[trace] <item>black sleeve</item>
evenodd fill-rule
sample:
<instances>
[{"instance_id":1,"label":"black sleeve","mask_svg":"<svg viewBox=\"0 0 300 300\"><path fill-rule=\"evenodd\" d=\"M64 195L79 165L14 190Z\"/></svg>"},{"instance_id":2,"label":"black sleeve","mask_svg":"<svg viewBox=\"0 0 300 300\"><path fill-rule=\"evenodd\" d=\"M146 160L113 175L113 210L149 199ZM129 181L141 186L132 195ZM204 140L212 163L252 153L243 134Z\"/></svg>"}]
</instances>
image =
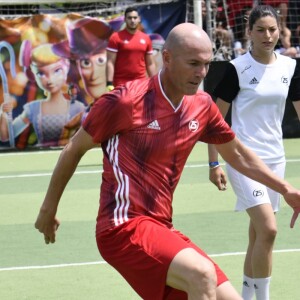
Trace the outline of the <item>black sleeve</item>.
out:
<instances>
[{"instance_id":1,"label":"black sleeve","mask_svg":"<svg viewBox=\"0 0 300 300\"><path fill-rule=\"evenodd\" d=\"M220 98L225 101L229 103L231 103L238 93L240 89L239 84L239 82L237 72L233 64L232 63L228 63L223 77L219 83L214 90L213 93L214 96Z\"/></svg>"},{"instance_id":2,"label":"black sleeve","mask_svg":"<svg viewBox=\"0 0 300 300\"><path fill-rule=\"evenodd\" d=\"M291 83L289 89L288 98L293 101L300 101L300 59L297 59L295 71L291 80Z\"/></svg>"}]
</instances>

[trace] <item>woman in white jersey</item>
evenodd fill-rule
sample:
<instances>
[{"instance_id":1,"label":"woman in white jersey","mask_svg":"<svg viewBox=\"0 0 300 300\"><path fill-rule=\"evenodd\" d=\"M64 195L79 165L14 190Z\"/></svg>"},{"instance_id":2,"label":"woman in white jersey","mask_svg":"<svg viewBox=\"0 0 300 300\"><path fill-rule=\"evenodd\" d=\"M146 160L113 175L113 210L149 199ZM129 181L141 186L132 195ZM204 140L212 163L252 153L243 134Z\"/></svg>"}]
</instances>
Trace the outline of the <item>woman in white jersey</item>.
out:
<instances>
[{"instance_id":1,"label":"woman in white jersey","mask_svg":"<svg viewBox=\"0 0 300 300\"><path fill-rule=\"evenodd\" d=\"M248 21L248 32L251 43L251 49L245 54L235 59L228 64L224 77L213 92L217 98L216 102L221 112L225 117L232 103L232 113L231 118L232 128L238 137L243 143L256 152L263 161L279 176L284 177L285 167L285 156L282 135L282 122L287 97L292 100L300 120L300 64L293 59L273 52L278 40L280 32L279 21L276 11L270 6L261 5L253 8ZM236 211L246 211L250 217L249 232L249 242L244 265L244 272L242 296L245 300L252 299L255 293L257 300L269 300L269 288L272 266L272 251L277 231L276 221L274 213L279 210L280 195L267 187L244 176L227 164L227 172L231 185L237 197ZM210 179L220 190L226 189L226 177L218 162L218 155L213 145L209 145Z\"/></svg>"}]
</instances>

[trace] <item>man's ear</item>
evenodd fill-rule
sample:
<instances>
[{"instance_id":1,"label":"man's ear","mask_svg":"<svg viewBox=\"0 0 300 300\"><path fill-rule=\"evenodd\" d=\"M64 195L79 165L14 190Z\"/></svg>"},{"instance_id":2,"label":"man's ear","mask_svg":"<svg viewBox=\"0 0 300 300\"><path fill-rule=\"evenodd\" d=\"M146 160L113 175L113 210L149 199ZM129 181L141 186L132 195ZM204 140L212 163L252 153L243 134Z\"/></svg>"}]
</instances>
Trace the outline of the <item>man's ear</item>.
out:
<instances>
[{"instance_id":1,"label":"man's ear","mask_svg":"<svg viewBox=\"0 0 300 300\"><path fill-rule=\"evenodd\" d=\"M164 65L165 64L169 64L170 62L170 58L171 60L170 54L168 50L164 49L162 52L162 57Z\"/></svg>"}]
</instances>

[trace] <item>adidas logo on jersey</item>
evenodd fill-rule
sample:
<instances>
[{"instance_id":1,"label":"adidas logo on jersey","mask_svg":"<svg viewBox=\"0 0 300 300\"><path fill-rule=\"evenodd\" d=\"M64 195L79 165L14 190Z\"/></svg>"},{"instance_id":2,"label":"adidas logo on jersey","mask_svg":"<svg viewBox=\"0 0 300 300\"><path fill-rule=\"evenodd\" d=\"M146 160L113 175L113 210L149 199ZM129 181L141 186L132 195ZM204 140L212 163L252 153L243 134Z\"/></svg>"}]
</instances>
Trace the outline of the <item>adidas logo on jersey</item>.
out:
<instances>
[{"instance_id":1,"label":"adidas logo on jersey","mask_svg":"<svg viewBox=\"0 0 300 300\"><path fill-rule=\"evenodd\" d=\"M259 82L254 76L253 79L248 83L251 84L258 84Z\"/></svg>"},{"instance_id":2,"label":"adidas logo on jersey","mask_svg":"<svg viewBox=\"0 0 300 300\"><path fill-rule=\"evenodd\" d=\"M148 128L150 128L156 130L161 130L161 129L157 120L155 120L151 122L147 127Z\"/></svg>"}]
</instances>

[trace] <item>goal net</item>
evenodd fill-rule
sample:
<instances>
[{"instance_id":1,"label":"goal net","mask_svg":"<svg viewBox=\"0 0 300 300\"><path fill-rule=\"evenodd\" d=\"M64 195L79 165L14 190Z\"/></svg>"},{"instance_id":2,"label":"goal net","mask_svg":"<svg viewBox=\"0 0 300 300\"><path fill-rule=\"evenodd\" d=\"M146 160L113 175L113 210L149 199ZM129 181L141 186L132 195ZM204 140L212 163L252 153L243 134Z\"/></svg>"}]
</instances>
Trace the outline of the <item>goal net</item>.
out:
<instances>
[{"instance_id":1,"label":"goal net","mask_svg":"<svg viewBox=\"0 0 300 300\"><path fill-rule=\"evenodd\" d=\"M104 0L100 1L94 0L90 0L86 1L82 0L75 0L53 1L50 3L46 0L30 0L29 2L21 0L16 0L4 1L0 0L0 17L7 19L38 14L55 14L78 13L87 16L102 16L102 17L117 13L123 12L127 6L133 6L137 7L141 6L162 4L175 2L179 2L181 0L150 0L138 1L127 0L123 1L113 0Z\"/></svg>"},{"instance_id":2,"label":"goal net","mask_svg":"<svg viewBox=\"0 0 300 300\"><path fill-rule=\"evenodd\" d=\"M214 43L215 49L215 60L228 60L246 51L249 47L249 39L247 33L247 21L250 10L256 5L270 5L275 8L279 16L280 24L280 38L277 47L280 52L292 57L299 57L300 53L299 49L300 43L300 0L209 0L202 0L198 1L188 1L188 6L189 19L195 23L200 5L201 22L204 28L211 38Z\"/></svg>"}]
</instances>

